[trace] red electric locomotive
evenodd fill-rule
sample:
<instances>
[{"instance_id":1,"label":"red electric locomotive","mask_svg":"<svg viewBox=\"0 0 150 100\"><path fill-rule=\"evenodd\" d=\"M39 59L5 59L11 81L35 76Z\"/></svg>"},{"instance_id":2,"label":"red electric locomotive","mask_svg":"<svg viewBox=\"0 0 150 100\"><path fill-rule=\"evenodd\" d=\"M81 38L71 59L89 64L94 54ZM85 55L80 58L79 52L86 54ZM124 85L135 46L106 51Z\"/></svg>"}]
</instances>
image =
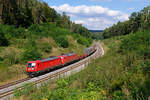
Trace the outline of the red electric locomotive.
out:
<instances>
[{"instance_id":1,"label":"red electric locomotive","mask_svg":"<svg viewBox=\"0 0 150 100\"><path fill-rule=\"evenodd\" d=\"M28 61L27 68L27 74L32 77L36 75L41 73L42 72L49 71L51 69L57 68L65 65L75 61L79 60L79 56L77 54L73 53L68 53L70 54L66 54L59 56L52 57L41 60L32 61Z\"/></svg>"},{"instance_id":2,"label":"red electric locomotive","mask_svg":"<svg viewBox=\"0 0 150 100\"><path fill-rule=\"evenodd\" d=\"M41 73L42 72L52 69L55 67L58 67L63 65L63 62L62 64L61 58L57 57L49 57L51 58L47 58L42 60L30 61L28 61L27 69L27 73L28 75L33 77L34 76Z\"/></svg>"}]
</instances>

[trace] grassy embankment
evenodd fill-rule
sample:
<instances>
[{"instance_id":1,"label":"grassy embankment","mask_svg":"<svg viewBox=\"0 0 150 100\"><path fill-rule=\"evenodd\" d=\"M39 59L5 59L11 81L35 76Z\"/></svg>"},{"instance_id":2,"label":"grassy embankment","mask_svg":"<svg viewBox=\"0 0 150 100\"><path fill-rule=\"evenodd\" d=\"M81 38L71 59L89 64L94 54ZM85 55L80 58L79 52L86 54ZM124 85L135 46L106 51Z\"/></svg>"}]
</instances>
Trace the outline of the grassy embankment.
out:
<instances>
[{"instance_id":1,"label":"grassy embankment","mask_svg":"<svg viewBox=\"0 0 150 100\"><path fill-rule=\"evenodd\" d=\"M41 25L32 25L28 28L27 29L23 28L16 28L12 26L6 25L0 25L0 35L2 35L0 43L4 45L5 46L0 46L0 84L2 84L21 78L26 77L26 62L31 60L35 60L39 58L45 58L51 56L56 56L61 54L62 53L68 53L72 51L78 53L78 54L82 54L84 49L86 46L91 44L91 39L88 39L78 34L74 34L69 31L69 30L58 27L56 25L52 24L43 24Z\"/></svg>"},{"instance_id":2,"label":"grassy embankment","mask_svg":"<svg viewBox=\"0 0 150 100\"><path fill-rule=\"evenodd\" d=\"M119 100L145 100L149 98L150 94L150 82L149 78L150 74L149 72L150 66L150 31L146 31L144 32L137 32L137 33L124 36L107 39L102 41L106 47L104 48L106 52L104 56L97 59L93 61L92 62L86 69L78 73L67 78L52 82L51 81L49 85L44 85L39 89L32 87L31 89L31 83L30 86L26 85L26 89L21 91L16 91L15 94L17 98L20 97L19 99L46 100L112 100L110 99Z\"/></svg>"}]
</instances>

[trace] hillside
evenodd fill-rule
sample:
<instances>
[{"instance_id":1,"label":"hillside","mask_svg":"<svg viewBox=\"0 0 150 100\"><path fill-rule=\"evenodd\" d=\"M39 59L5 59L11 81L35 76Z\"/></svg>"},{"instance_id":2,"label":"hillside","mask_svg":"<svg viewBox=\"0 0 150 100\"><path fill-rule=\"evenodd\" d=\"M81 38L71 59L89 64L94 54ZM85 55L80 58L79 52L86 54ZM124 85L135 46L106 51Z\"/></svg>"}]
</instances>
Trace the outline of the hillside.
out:
<instances>
[{"instance_id":1,"label":"hillside","mask_svg":"<svg viewBox=\"0 0 150 100\"><path fill-rule=\"evenodd\" d=\"M1 39L1 43L6 45L0 47L0 83L3 83L8 81L11 80L17 79L21 77L26 77L25 70L26 72L26 65L27 61L34 60L36 60L40 58L44 58L52 56L56 56L61 54L64 53L75 52L79 54L82 54L84 49L92 43L92 40L82 36L78 34L71 33L69 30L58 27L56 25L52 24L42 24L40 25L32 25L28 28L27 29L23 28L15 28L14 26L4 25L0 25L0 33L1 35L5 34L6 38ZM7 45L6 43L7 40Z\"/></svg>"},{"instance_id":2,"label":"hillside","mask_svg":"<svg viewBox=\"0 0 150 100\"><path fill-rule=\"evenodd\" d=\"M83 53L83 49L87 47L92 43L91 34L86 28L79 24L76 24L70 20L70 17L65 14L65 12L61 14L57 13L54 9L48 6L48 4L42 1L38 0L12 0L0 0L0 84L2 84L21 78L26 77L26 65L27 61L34 60L36 60L40 58L46 58L52 56L56 56L61 54L64 53L74 52L79 54L79 55Z\"/></svg>"},{"instance_id":3,"label":"hillside","mask_svg":"<svg viewBox=\"0 0 150 100\"><path fill-rule=\"evenodd\" d=\"M81 100L79 99L86 100L125 100L146 100L149 98L150 94L149 88L150 80L149 82L150 52L150 47L147 45L150 45L150 30L148 31L140 32L140 31L134 34L118 37L116 37L109 39L104 40L100 43L104 43L103 47L104 47L105 51L107 51L104 56L92 61L86 69L78 73L67 78L61 79L55 82L51 82L47 85L43 85L40 89L34 88L33 88L29 90L26 89L21 91L16 91L15 94L17 98L20 96L24 99L41 100L41 99L56 100ZM25 87L27 87L27 88L32 86L30 85Z\"/></svg>"}]
</instances>

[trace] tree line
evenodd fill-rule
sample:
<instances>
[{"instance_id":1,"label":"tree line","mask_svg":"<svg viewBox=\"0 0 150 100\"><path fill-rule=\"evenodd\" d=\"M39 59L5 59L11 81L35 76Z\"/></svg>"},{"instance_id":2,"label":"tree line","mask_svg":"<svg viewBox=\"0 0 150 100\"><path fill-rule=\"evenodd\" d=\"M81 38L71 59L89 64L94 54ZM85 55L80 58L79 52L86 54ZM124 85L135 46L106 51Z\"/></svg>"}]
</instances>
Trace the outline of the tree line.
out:
<instances>
[{"instance_id":1,"label":"tree line","mask_svg":"<svg viewBox=\"0 0 150 100\"><path fill-rule=\"evenodd\" d=\"M147 30L150 26L150 6L146 7L142 10L139 12L134 12L130 15L129 20L122 22L118 22L118 23L113 25L112 27L108 28L105 29L103 34L104 38L109 38L115 36L125 35L127 34L134 33L140 30L141 31Z\"/></svg>"},{"instance_id":2,"label":"tree line","mask_svg":"<svg viewBox=\"0 0 150 100\"><path fill-rule=\"evenodd\" d=\"M90 34L86 28L79 24L75 24L75 23L71 21L69 15L68 17L64 11L62 14L62 15L56 12L53 8L49 7L47 3L42 1L43 0L0 0L0 24L15 25L17 27L24 27L26 28L33 24L50 23L56 24L59 27L65 28L70 30L70 31L74 33L78 33L84 36L89 37L90 37Z\"/></svg>"}]
</instances>

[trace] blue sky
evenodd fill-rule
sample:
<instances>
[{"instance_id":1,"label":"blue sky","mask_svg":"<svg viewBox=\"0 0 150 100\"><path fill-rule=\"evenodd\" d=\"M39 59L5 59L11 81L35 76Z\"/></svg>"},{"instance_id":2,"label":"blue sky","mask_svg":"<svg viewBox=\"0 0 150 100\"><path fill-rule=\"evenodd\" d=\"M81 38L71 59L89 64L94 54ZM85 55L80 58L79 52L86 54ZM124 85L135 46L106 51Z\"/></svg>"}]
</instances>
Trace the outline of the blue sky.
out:
<instances>
[{"instance_id":1,"label":"blue sky","mask_svg":"<svg viewBox=\"0 0 150 100\"><path fill-rule=\"evenodd\" d=\"M128 20L128 18L132 12L139 11L143 9L144 7L149 6L150 6L150 0L42 0L48 3L50 7L51 7L58 11L59 13L66 12L66 14L70 16L70 19L76 23L82 24L84 26L89 29L96 30L102 30L118 22L119 21L123 21Z\"/></svg>"}]
</instances>

